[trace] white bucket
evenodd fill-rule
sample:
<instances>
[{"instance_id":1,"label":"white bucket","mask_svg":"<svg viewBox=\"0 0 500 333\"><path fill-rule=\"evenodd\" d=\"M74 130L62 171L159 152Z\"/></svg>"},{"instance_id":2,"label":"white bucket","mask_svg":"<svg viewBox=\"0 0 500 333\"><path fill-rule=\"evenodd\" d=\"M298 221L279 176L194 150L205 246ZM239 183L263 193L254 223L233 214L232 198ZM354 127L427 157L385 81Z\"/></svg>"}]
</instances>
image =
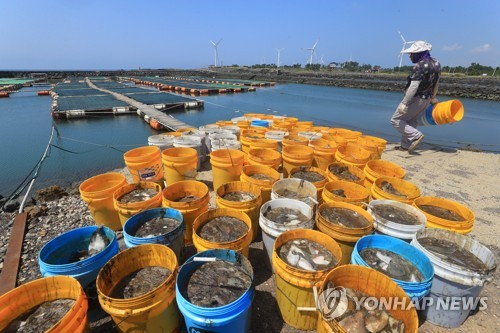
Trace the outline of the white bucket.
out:
<instances>
[{"instance_id":1,"label":"white bucket","mask_svg":"<svg viewBox=\"0 0 500 333\"><path fill-rule=\"evenodd\" d=\"M288 198L279 194L286 190L290 191L297 192L300 197L304 198L299 200L303 202L313 208L317 205L317 188L311 183L305 180L294 178L285 178L274 183L272 187L271 199L279 199Z\"/></svg>"},{"instance_id":2,"label":"white bucket","mask_svg":"<svg viewBox=\"0 0 500 333\"><path fill-rule=\"evenodd\" d=\"M228 149L241 150L241 144L239 141L231 139L215 139L211 141L211 147L212 151L214 151L222 149Z\"/></svg>"},{"instance_id":3,"label":"white bucket","mask_svg":"<svg viewBox=\"0 0 500 333\"><path fill-rule=\"evenodd\" d=\"M159 147L161 151L166 150L164 149L172 148L173 146L174 137L173 136L165 135L154 135L148 137L148 145L155 146Z\"/></svg>"},{"instance_id":4,"label":"white bucket","mask_svg":"<svg viewBox=\"0 0 500 333\"><path fill-rule=\"evenodd\" d=\"M198 171L200 169L201 159L204 158L203 153L204 149L203 149L201 144L201 140L198 136L190 135L183 135L185 136L181 136L174 138L174 147L184 147L196 149L197 151L198 156L197 169Z\"/></svg>"},{"instance_id":5,"label":"white bucket","mask_svg":"<svg viewBox=\"0 0 500 333\"><path fill-rule=\"evenodd\" d=\"M233 126L223 126L222 129L230 131L233 134L239 139L240 132L240 128L237 126L231 125Z\"/></svg>"},{"instance_id":6,"label":"white bucket","mask_svg":"<svg viewBox=\"0 0 500 333\"><path fill-rule=\"evenodd\" d=\"M206 149L206 145L205 141L206 139L206 135L204 131L198 130L188 130L190 131L183 132L182 131L181 136L188 136L190 135L199 137L201 139L202 153L201 160L202 162L206 160L206 156L208 153L208 151Z\"/></svg>"},{"instance_id":7,"label":"white bucket","mask_svg":"<svg viewBox=\"0 0 500 333\"><path fill-rule=\"evenodd\" d=\"M278 142L278 151L281 152L282 150L282 143L283 137L288 135L288 132L282 131L273 130L271 131L267 131L265 134L265 138L274 140Z\"/></svg>"},{"instance_id":8,"label":"white bucket","mask_svg":"<svg viewBox=\"0 0 500 333\"><path fill-rule=\"evenodd\" d=\"M374 226L376 230L385 235L391 236L405 241L410 242L418 231L425 229L426 219L425 215L419 210L408 204L390 200L372 200L367 207L367 210L373 218L374 222ZM388 220L375 214L371 209L378 205L390 205L404 210L408 213L415 216L420 222L420 224L414 225L408 225L402 224Z\"/></svg>"},{"instance_id":9,"label":"white bucket","mask_svg":"<svg viewBox=\"0 0 500 333\"><path fill-rule=\"evenodd\" d=\"M219 139L232 140L238 140L236 136L230 132L228 130L227 132L217 133L213 133L209 134L209 137L210 141L219 140Z\"/></svg>"},{"instance_id":10,"label":"white bucket","mask_svg":"<svg viewBox=\"0 0 500 333\"><path fill-rule=\"evenodd\" d=\"M260 209L259 224L262 230L262 237L264 249L267 254L267 264L270 269L273 270L272 265L272 256L275 239L285 231L296 229L313 229L315 222L312 209L307 203L292 199L278 199L269 201L262 205L261 209ZM269 207L272 209L282 207L297 209L306 216L310 218L310 220L291 226L289 226L271 221L264 217L264 212L266 212Z\"/></svg>"},{"instance_id":11,"label":"white bucket","mask_svg":"<svg viewBox=\"0 0 500 333\"><path fill-rule=\"evenodd\" d=\"M430 322L443 327L452 328L459 327L465 321L471 310L471 307L465 307L463 303L463 298L470 298L474 299L479 296L485 284L493 279L493 269L496 265L493 253L485 246L469 237L448 230L429 228L416 233L411 244L424 253L430 259L433 264L435 273L429 295L432 299L432 304L426 306L423 310L424 317ZM420 245L418 239L424 237L433 237L446 240L457 243L461 247L466 249L480 259L491 271L485 274L481 274L464 268L464 267L453 264L442 259ZM453 309L447 309L442 307L446 302L453 305Z\"/></svg>"},{"instance_id":12,"label":"white bucket","mask_svg":"<svg viewBox=\"0 0 500 333\"><path fill-rule=\"evenodd\" d=\"M215 124L206 124L208 125L200 126L199 129L201 131L206 133L204 134L209 134L212 130L220 128L219 127L219 126Z\"/></svg>"},{"instance_id":13,"label":"white bucket","mask_svg":"<svg viewBox=\"0 0 500 333\"><path fill-rule=\"evenodd\" d=\"M316 140L321 138L322 137L322 133L318 132L314 132L306 131L304 132L299 132L299 136L305 137L310 141Z\"/></svg>"}]
</instances>

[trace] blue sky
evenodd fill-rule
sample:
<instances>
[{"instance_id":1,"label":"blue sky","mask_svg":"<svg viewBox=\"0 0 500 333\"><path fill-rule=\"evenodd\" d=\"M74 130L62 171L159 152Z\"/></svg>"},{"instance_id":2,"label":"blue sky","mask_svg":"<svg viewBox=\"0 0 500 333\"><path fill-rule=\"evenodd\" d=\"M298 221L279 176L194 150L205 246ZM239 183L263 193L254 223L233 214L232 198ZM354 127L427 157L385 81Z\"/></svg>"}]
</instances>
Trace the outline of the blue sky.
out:
<instances>
[{"instance_id":1,"label":"blue sky","mask_svg":"<svg viewBox=\"0 0 500 333\"><path fill-rule=\"evenodd\" d=\"M438 58L444 66L465 66L473 62L493 66L500 64L500 0L464 1L460 0L378 1L274 1L270 0L232 1L213 0L209 1L48 0L35 0L14 1L0 0L0 24L2 32L0 43L0 69L130 69L139 68L199 68L214 64L214 49L210 42L222 39L219 45L219 58L223 65L250 65L260 63L277 63L277 48L282 49L280 63L284 65L307 64L310 53L302 48L311 48L318 38L314 62L341 62L351 60L391 68L399 64L398 54L403 44L396 30L400 29L407 40L426 40L433 44L432 55ZM402 64L409 65L409 58L405 56Z\"/></svg>"}]
</instances>

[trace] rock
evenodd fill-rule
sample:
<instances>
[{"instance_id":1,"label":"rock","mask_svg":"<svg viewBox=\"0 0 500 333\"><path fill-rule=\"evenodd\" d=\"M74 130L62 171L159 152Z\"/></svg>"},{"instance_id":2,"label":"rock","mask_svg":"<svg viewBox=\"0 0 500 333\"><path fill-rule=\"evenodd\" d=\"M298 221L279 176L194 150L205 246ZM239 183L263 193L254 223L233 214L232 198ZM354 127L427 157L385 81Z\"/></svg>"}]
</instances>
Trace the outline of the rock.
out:
<instances>
[{"instance_id":1,"label":"rock","mask_svg":"<svg viewBox=\"0 0 500 333\"><path fill-rule=\"evenodd\" d=\"M19 201L19 197L18 199L14 199L7 201L3 207L3 211L10 213L15 212L20 206L21 201Z\"/></svg>"},{"instance_id":2,"label":"rock","mask_svg":"<svg viewBox=\"0 0 500 333\"><path fill-rule=\"evenodd\" d=\"M33 206L27 207L23 210L28 214L29 219L32 219L39 216L45 215L48 209L49 208L45 205L42 205L38 206Z\"/></svg>"},{"instance_id":3,"label":"rock","mask_svg":"<svg viewBox=\"0 0 500 333\"><path fill-rule=\"evenodd\" d=\"M36 192L36 199L42 202L45 202L57 200L63 197L68 195L68 194L63 188L58 185L54 185L43 189L41 189Z\"/></svg>"}]
</instances>

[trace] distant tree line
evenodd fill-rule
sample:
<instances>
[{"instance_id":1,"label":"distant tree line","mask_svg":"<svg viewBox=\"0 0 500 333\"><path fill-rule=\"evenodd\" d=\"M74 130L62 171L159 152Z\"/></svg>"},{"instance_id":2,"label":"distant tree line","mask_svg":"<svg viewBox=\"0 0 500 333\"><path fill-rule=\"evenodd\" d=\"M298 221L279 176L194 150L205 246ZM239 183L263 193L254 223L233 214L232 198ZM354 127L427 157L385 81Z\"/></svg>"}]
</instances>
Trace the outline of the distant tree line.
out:
<instances>
[{"instance_id":1,"label":"distant tree line","mask_svg":"<svg viewBox=\"0 0 500 333\"><path fill-rule=\"evenodd\" d=\"M413 66L404 66L400 67L396 66L392 68L382 68L381 66L368 64L361 64L355 61L345 61L347 62L339 63L333 62L329 64L307 64L303 67L301 64L285 65L279 67L282 69L291 69L298 70L300 69L314 71L323 71L358 72L381 72L385 73L400 72L410 72ZM478 63L471 63L471 65L466 67L462 66L442 66L442 73L469 75L472 76L484 75L491 76L500 76L500 67L485 66ZM254 69L277 69L277 64L255 64L250 66L245 66ZM241 67L235 64L230 67Z\"/></svg>"}]
</instances>

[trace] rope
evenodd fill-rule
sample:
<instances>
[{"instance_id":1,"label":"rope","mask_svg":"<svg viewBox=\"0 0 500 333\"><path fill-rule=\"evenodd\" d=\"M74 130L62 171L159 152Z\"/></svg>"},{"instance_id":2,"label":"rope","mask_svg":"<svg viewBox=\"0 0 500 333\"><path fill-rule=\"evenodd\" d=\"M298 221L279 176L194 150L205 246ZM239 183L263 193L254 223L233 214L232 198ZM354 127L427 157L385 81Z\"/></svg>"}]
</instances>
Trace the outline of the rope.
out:
<instances>
[{"instance_id":1,"label":"rope","mask_svg":"<svg viewBox=\"0 0 500 333\"><path fill-rule=\"evenodd\" d=\"M27 179L33 173L28 189L20 205L19 213L23 213L24 206L28 197L35 180L37 178L42 165L45 160L50 154L50 150L51 142L53 138L55 130L55 125L53 121L49 141L43 154L35 166L18 187L8 198L6 201L7 202L13 198L21 193L28 184L22 185ZM2 204L2 209L4 206Z\"/></svg>"}]
</instances>

